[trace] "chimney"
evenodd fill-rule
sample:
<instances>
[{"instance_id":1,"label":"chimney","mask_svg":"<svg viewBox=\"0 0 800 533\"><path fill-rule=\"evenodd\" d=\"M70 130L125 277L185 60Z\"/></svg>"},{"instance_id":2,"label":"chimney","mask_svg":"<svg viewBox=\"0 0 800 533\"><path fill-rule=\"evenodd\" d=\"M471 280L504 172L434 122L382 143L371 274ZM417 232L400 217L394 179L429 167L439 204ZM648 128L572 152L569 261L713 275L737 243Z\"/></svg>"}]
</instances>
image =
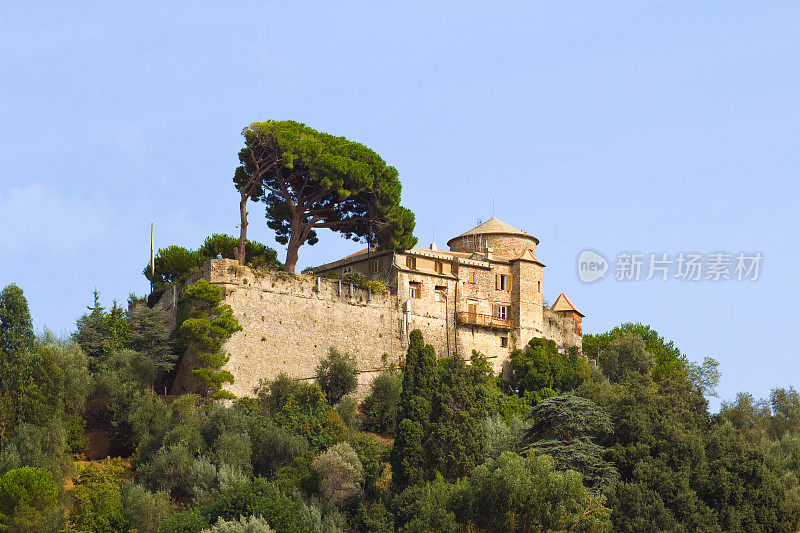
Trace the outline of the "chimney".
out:
<instances>
[{"instance_id":1,"label":"chimney","mask_svg":"<svg viewBox=\"0 0 800 533\"><path fill-rule=\"evenodd\" d=\"M436 251L437 250L438 250L437 246L435 242L431 242L430 246L430 250Z\"/></svg>"},{"instance_id":2,"label":"chimney","mask_svg":"<svg viewBox=\"0 0 800 533\"><path fill-rule=\"evenodd\" d=\"M493 248L491 247L487 247L486 258L487 260L491 261L493 258Z\"/></svg>"}]
</instances>

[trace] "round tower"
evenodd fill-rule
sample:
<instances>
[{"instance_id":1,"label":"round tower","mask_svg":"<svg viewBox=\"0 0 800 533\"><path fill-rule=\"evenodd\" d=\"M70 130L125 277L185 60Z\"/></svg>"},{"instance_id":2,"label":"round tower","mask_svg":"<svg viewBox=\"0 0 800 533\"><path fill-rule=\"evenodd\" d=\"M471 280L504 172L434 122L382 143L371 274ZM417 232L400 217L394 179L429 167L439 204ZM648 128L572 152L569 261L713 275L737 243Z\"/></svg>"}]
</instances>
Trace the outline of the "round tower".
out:
<instances>
[{"instance_id":1,"label":"round tower","mask_svg":"<svg viewBox=\"0 0 800 533\"><path fill-rule=\"evenodd\" d=\"M518 256L526 249L530 249L535 257L536 247L540 240L493 217L486 222L458 236L451 239L447 243L451 251L468 253L475 252L485 253L491 249L492 253L503 257L512 258Z\"/></svg>"}]
</instances>

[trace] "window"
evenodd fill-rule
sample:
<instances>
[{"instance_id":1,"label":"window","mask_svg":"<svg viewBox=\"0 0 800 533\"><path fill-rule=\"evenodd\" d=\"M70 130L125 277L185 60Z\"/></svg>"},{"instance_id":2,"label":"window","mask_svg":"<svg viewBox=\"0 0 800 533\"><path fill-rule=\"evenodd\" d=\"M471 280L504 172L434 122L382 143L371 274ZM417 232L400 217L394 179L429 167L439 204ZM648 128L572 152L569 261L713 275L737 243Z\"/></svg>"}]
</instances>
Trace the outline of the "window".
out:
<instances>
[{"instance_id":1,"label":"window","mask_svg":"<svg viewBox=\"0 0 800 533\"><path fill-rule=\"evenodd\" d=\"M345 267L343 268L342 269L342 273L343 275L351 271L352 271L352 267Z\"/></svg>"},{"instance_id":2,"label":"window","mask_svg":"<svg viewBox=\"0 0 800 533\"><path fill-rule=\"evenodd\" d=\"M376 260L372 260L370 270L371 268L371 273L378 273L382 271L382 263L383 263L382 259L374 259Z\"/></svg>"},{"instance_id":3,"label":"window","mask_svg":"<svg viewBox=\"0 0 800 533\"><path fill-rule=\"evenodd\" d=\"M417 282L410 282L409 286L410 290L410 298L418 299L421 298L421 294L422 290L421 283Z\"/></svg>"},{"instance_id":4,"label":"window","mask_svg":"<svg viewBox=\"0 0 800 533\"><path fill-rule=\"evenodd\" d=\"M508 306L504 305L498 305L497 308L497 317L503 319L507 319L508 317Z\"/></svg>"},{"instance_id":5,"label":"window","mask_svg":"<svg viewBox=\"0 0 800 533\"><path fill-rule=\"evenodd\" d=\"M406 259L406 265L409 269L414 270L416 270L416 258L412 256L407 256Z\"/></svg>"},{"instance_id":6,"label":"window","mask_svg":"<svg viewBox=\"0 0 800 533\"><path fill-rule=\"evenodd\" d=\"M436 302L442 301L446 299L446 292L447 288L444 286L436 286L435 289L434 298Z\"/></svg>"},{"instance_id":7,"label":"window","mask_svg":"<svg viewBox=\"0 0 800 533\"><path fill-rule=\"evenodd\" d=\"M512 275L500 274L496 274L496 290L511 291L512 289Z\"/></svg>"},{"instance_id":8,"label":"window","mask_svg":"<svg viewBox=\"0 0 800 533\"><path fill-rule=\"evenodd\" d=\"M500 344L502 348L507 348L508 346L508 337L502 336L504 337L500 337Z\"/></svg>"},{"instance_id":9,"label":"window","mask_svg":"<svg viewBox=\"0 0 800 533\"><path fill-rule=\"evenodd\" d=\"M441 261L435 261L435 266L434 264L435 270L436 272L441 275L443 274L443 262Z\"/></svg>"},{"instance_id":10,"label":"window","mask_svg":"<svg viewBox=\"0 0 800 533\"><path fill-rule=\"evenodd\" d=\"M538 284L538 292L542 293L541 292L541 281L539 281Z\"/></svg>"},{"instance_id":11,"label":"window","mask_svg":"<svg viewBox=\"0 0 800 533\"><path fill-rule=\"evenodd\" d=\"M468 283L473 284L477 283L476 282L476 273L474 272L469 272L468 275Z\"/></svg>"}]
</instances>

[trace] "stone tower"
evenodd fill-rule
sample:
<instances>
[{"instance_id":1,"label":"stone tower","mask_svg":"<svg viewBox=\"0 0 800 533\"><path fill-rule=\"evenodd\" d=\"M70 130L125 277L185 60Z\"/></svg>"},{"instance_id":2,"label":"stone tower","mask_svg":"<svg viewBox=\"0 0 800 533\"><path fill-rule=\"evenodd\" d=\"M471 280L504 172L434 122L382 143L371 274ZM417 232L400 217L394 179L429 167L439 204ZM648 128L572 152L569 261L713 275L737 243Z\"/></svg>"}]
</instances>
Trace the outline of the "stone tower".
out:
<instances>
[{"instance_id":1,"label":"stone tower","mask_svg":"<svg viewBox=\"0 0 800 533\"><path fill-rule=\"evenodd\" d=\"M522 347L533 337L540 337L544 329L542 288L544 264L536 258L536 249L539 239L493 217L486 222L448 241L449 250L456 252L479 254L489 260L505 260L510 262L512 286L511 295L512 312L514 323L514 333L516 347Z\"/></svg>"}]
</instances>

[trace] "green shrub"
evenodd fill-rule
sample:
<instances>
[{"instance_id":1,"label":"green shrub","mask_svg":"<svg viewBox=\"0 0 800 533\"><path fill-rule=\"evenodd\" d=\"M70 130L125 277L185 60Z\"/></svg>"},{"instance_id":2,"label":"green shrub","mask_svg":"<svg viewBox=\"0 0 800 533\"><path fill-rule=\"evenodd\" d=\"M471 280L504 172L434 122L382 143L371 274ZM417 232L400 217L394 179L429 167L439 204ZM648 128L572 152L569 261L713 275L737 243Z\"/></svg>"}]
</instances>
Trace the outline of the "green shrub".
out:
<instances>
[{"instance_id":1,"label":"green shrub","mask_svg":"<svg viewBox=\"0 0 800 533\"><path fill-rule=\"evenodd\" d=\"M294 503L286 496L280 492L276 486L263 478L257 477L247 481L236 483L229 487L212 492L208 500L202 503L202 513L210 523L215 523L221 518L226 520L237 519L241 516L260 516L266 519L267 523L279 533L299 531Z\"/></svg>"},{"instance_id":2,"label":"green shrub","mask_svg":"<svg viewBox=\"0 0 800 533\"><path fill-rule=\"evenodd\" d=\"M521 442L528 425L521 417L513 417L509 423L506 423L500 415L493 415L484 419L482 424L486 442L486 457L489 459L497 459L503 451L517 452L520 448Z\"/></svg>"},{"instance_id":3,"label":"green shrub","mask_svg":"<svg viewBox=\"0 0 800 533\"><path fill-rule=\"evenodd\" d=\"M175 513L166 518L161 524L157 533L200 533L209 526L208 521L196 510L183 510Z\"/></svg>"},{"instance_id":4,"label":"green shrub","mask_svg":"<svg viewBox=\"0 0 800 533\"><path fill-rule=\"evenodd\" d=\"M241 516L239 519L225 520L221 518L211 527L204 530L203 533L273 533L273 530L265 519L261 517L251 516L248 518Z\"/></svg>"},{"instance_id":5,"label":"green shrub","mask_svg":"<svg viewBox=\"0 0 800 533\"><path fill-rule=\"evenodd\" d=\"M333 446L315 458L312 464L313 469L318 473L322 481L323 494L327 500L339 506L344 506L360 495L364 477L363 467L357 454L349 444L343 442Z\"/></svg>"},{"instance_id":6,"label":"green shrub","mask_svg":"<svg viewBox=\"0 0 800 533\"><path fill-rule=\"evenodd\" d=\"M388 462L388 452L380 441L373 435L369 433L357 432L351 438L351 445L356 452L361 463L364 469L365 483L365 490L368 497L375 498L383 496L387 488L384 483L387 473L390 477L390 468Z\"/></svg>"},{"instance_id":7,"label":"green shrub","mask_svg":"<svg viewBox=\"0 0 800 533\"><path fill-rule=\"evenodd\" d=\"M138 533L157 533L160 525L171 513L172 505L168 494L164 491L153 493L142 486L137 484L128 484L122 488L122 503L131 528Z\"/></svg>"},{"instance_id":8,"label":"green shrub","mask_svg":"<svg viewBox=\"0 0 800 533\"><path fill-rule=\"evenodd\" d=\"M0 479L0 531L37 531L45 529L46 525L63 527L58 506L58 487L51 472L40 468L25 467L8 471Z\"/></svg>"},{"instance_id":9,"label":"green shrub","mask_svg":"<svg viewBox=\"0 0 800 533\"><path fill-rule=\"evenodd\" d=\"M102 533L113 533L121 531L127 531L129 524L126 514L123 508L120 484L124 478L124 468L119 461L105 460L101 469L84 468L81 472L72 493L74 504L70 514L70 521L78 530Z\"/></svg>"},{"instance_id":10,"label":"green shrub","mask_svg":"<svg viewBox=\"0 0 800 533\"><path fill-rule=\"evenodd\" d=\"M356 359L352 355L340 352L333 347L331 347L327 356L321 359L316 369L317 382L326 395L327 400L331 405L335 405L346 395L356 390L358 383L358 368Z\"/></svg>"},{"instance_id":11,"label":"green shrub","mask_svg":"<svg viewBox=\"0 0 800 533\"><path fill-rule=\"evenodd\" d=\"M400 392L402 384L402 372L391 370L384 370L371 382L369 395L364 400L365 428L377 432L395 434L396 430L398 405L400 400Z\"/></svg>"},{"instance_id":12,"label":"green shrub","mask_svg":"<svg viewBox=\"0 0 800 533\"><path fill-rule=\"evenodd\" d=\"M360 423L358 416L358 403L356 399L350 396L346 396L339 401L338 405L336 405L335 410L341 417L350 432L353 432L358 430Z\"/></svg>"}]
</instances>

